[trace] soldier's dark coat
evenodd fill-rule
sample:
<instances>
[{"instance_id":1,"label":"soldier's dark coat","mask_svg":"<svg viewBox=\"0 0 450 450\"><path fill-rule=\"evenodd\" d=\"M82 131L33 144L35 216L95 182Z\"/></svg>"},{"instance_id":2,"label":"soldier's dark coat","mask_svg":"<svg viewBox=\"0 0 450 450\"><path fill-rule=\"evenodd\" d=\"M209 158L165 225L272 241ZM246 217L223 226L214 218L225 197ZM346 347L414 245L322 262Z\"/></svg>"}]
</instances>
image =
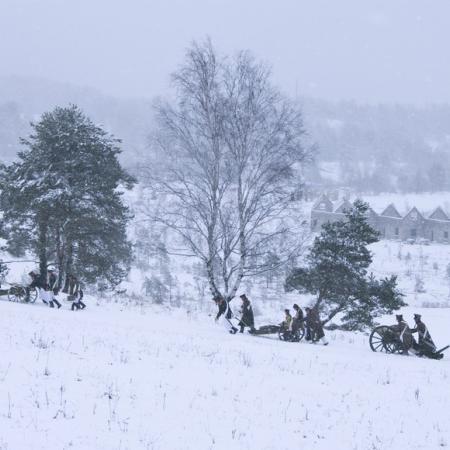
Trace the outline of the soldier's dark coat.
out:
<instances>
[{"instance_id":1,"label":"soldier's dark coat","mask_svg":"<svg viewBox=\"0 0 450 450\"><path fill-rule=\"evenodd\" d=\"M296 331L301 328L303 329L304 327L304 323L303 325L304 319L304 315L303 310L299 307L295 314L293 318L292 327L292 331Z\"/></svg>"},{"instance_id":2,"label":"soldier's dark coat","mask_svg":"<svg viewBox=\"0 0 450 450\"><path fill-rule=\"evenodd\" d=\"M241 312L242 313L241 320L239 324L239 326L246 326L252 328L254 327L254 316L251 304L248 300L243 302Z\"/></svg>"},{"instance_id":3,"label":"soldier's dark coat","mask_svg":"<svg viewBox=\"0 0 450 450\"><path fill-rule=\"evenodd\" d=\"M418 349L423 351L432 353L436 351L436 347L431 337L425 324L421 321L416 321L416 325L415 328L411 329L411 333L418 333Z\"/></svg>"},{"instance_id":4,"label":"soldier's dark coat","mask_svg":"<svg viewBox=\"0 0 450 450\"><path fill-rule=\"evenodd\" d=\"M311 308L307 313L305 320L307 326L310 330L312 340L315 341L320 339L324 337L325 335L321 321L318 313L316 308Z\"/></svg>"},{"instance_id":5,"label":"soldier's dark coat","mask_svg":"<svg viewBox=\"0 0 450 450\"><path fill-rule=\"evenodd\" d=\"M406 322L407 321L402 320L397 324L389 327L397 333L398 333L399 337L403 344L405 352L406 351L411 348L414 342L413 336L412 335L411 330Z\"/></svg>"},{"instance_id":6,"label":"soldier's dark coat","mask_svg":"<svg viewBox=\"0 0 450 450\"><path fill-rule=\"evenodd\" d=\"M50 272L48 275L47 280L47 285L49 290L50 290L56 295L58 294L57 281L57 277L55 273L54 272Z\"/></svg>"}]
</instances>

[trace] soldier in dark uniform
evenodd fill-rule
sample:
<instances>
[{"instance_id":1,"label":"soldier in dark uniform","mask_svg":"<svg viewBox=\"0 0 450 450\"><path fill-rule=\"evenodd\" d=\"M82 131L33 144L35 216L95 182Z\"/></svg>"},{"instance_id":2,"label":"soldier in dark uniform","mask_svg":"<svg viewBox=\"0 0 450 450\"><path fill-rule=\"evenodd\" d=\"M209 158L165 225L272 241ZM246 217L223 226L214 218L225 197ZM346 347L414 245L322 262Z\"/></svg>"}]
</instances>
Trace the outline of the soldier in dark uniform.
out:
<instances>
[{"instance_id":1,"label":"soldier in dark uniform","mask_svg":"<svg viewBox=\"0 0 450 450\"><path fill-rule=\"evenodd\" d=\"M51 268L47 272L47 278L46 291L48 296L49 302L49 306L53 308L55 303L57 305L58 309L62 306L56 298L57 293L58 294L59 290L57 284L57 277L55 273Z\"/></svg>"},{"instance_id":2,"label":"soldier in dark uniform","mask_svg":"<svg viewBox=\"0 0 450 450\"><path fill-rule=\"evenodd\" d=\"M71 274L69 277L69 296L73 301L71 308L72 311L86 308L86 305L82 301L84 294L82 290L81 285L78 279L75 275Z\"/></svg>"},{"instance_id":3,"label":"soldier in dark uniform","mask_svg":"<svg viewBox=\"0 0 450 450\"><path fill-rule=\"evenodd\" d=\"M243 333L245 327L249 327L251 332L255 331L254 330L254 316L251 304L249 300L245 294L243 294L239 297L242 299L241 318L239 324L240 329L240 333Z\"/></svg>"},{"instance_id":4,"label":"soldier in dark uniform","mask_svg":"<svg viewBox=\"0 0 450 450\"><path fill-rule=\"evenodd\" d=\"M26 290L27 294L27 301L28 301L30 294L30 290L32 289L36 289L40 298L42 302L48 305L46 289L46 283L39 274L33 271L32 271L27 275L29 275L31 279L31 283L29 285Z\"/></svg>"},{"instance_id":5,"label":"soldier in dark uniform","mask_svg":"<svg viewBox=\"0 0 450 450\"><path fill-rule=\"evenodd\" d=\"M308 331L309 329L310 339L312 343L321 341L323 345L328 345L328 341L325 339L325 335L322 323L318 312L316 308L305 307L306 315L305 321Z\"/></svg>"},{"instance_id":6,"label":"soldier in dark uniform","mask_svg":"<svg viewBox=\"0 0 450 450\"><path fill-rule=\"evenodd\" d=\"M295 334L299 329L304 329L304 316L303 311L299 305L295 304L294 303L293 307L295 314L293 318L292 326L292 330Z\"/></svg>"},{"instance_id":7,"label":"soldier in dark uniform","mask_svg":"<svg viewBox=\"0 0 450 450\"><path fill-rule=\"evenodd\" d=\"M414 342L413 346L420 356L420 354L427 356L431 355L435 353L437 349L425 324L422 322L420 314L414 314L415 328L411 329L411 333L418 333L418 343Z\"/></svg>"},{"instance_id":8,"label":"soldier in dark uniform","mask_svg":"<svg viewBox=\"0 0 450 450\"><path fill-rule=\"evenodd\" d=\"M411 331L408 324L404 319L402 315L396 315L397 324L389 327L397 333L400 340L403 345L402 354L408 355L408 351L413 345L414 340Z\"/></svg>"}]
</instances>

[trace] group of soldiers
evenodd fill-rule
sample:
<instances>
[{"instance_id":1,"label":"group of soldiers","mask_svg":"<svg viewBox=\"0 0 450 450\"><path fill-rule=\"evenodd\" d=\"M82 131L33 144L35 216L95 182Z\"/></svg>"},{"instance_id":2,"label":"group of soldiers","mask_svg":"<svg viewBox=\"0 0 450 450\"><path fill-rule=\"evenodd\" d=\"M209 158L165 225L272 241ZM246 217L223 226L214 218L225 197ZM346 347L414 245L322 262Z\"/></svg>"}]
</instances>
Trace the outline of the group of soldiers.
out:
<instances>
[{"instance_id":1,"label":"group of soldiers","mask_svg":"<svg viewBox=\"0 0 450 450\"><path fill-rule=\"evenodd\" d=\"M289 309L284 309L285 317L283 321L280 325L281 328L287 331L294 333L298 332L301 328L305 333L305 339L312 343L320 342L324 345L328 345L328 341L326 340L323 327L317 308L313 307L305 307L305 314L302 309L298 304L293 304L293 310L295 311L294 316L292 316Z\"/></svg>"},{"instance_id":2,"label":"group of soldiers","mask_svg":"<svg viewBox=\"0 0 450 450\"><path fill-rule=\"evenodd\" d=\"M57 297L59 293L58 280L56 273L53 269L48 269L45 277L35 271L31 271L28 275L31 277L31 282L27 288L27 297L29 298L31 289L36 289L38 293L40 300L45 304L52 308L57 307L58 309L62 306ZM87 308L85 304L82 300L84 295L78 278L75 275L71 274L68 277L68 300L72 301L71 311Z\"/></svg>"},{"instance_id":3,"label":"group of soldiers","mask_svg":"<svg viewBox=\"0 0 450 450\"><path fill-rule=\"evenodd\" d=\"M293 308L296 313L292 316L289 309L285 309L285 315L284 319L279 325L280 329L289 332L295 333L302 329L306 335L305 339L313 343L320 342L324 345L328 345L320 318L316 308L306 307L305 309L306 315L298 304L294 304ZM238 324L238 329L231 321L233 315L229 303L223 297L218 295L213 299L218 307L218 312L215 319L217 321L221 318L226 329L232 334L239 332L243 333L245 328L248 327L251 333L255 331L254 324L254 316L252 306L250 301L244 293L239 297L242 301L240 309L240 318Z\"/></svg>"},{"instance_id":4,"label":"group of soldiers","mask_svg":"<svg viewBox=\"0 0 450 450\"><path fill-rule=\"evenodd\" d=\"M403 345L402 353L407 355L411 351L420 356L429 356L434 354L437 349L425 324L421 319L421 314L414 314L415 328L410 328L408 324L404 319L402 315L398 315L396 315L397 324L391 326L390 328L397 333L399 338ZM418 341L415 340L413 334L418 333Z\"/></svg>"},{"instance_id":5,"label":"group of soldiers","mask_svg":"<svg viewBox=\"0 0 450 450\"><path fill-rule=\"evenodd\" d=\"M233 318L233 314L228 301L226 301L221 295L217 295L212 299L216 304L218 308L218 312L216 316L215 321L217 322L221 319L224 326L229 332L231 334L237 334L238 328L234 326L231 320ZM242 312L242 318L239 324L243 323L240 330L241 334L244 330L245 326L247 326L254 330L254 317L250 302L244 294L239 297L243 300L243 305L246 304L246 309L245 316L246 321L242 322L244 316L244 312Z\"/></svg>"},{"instance_id":6,"label":"group of soldiers","mask_svg":"<svg viewBox=\"0 0 450 450\"><path fill-rule=\"evenodd\" d=\"M404 319L402 315L396 315L397 324L390 327L396 334L401 342L403 348L402 353L407 355L410 350L419 356L429 356L435 354L436 347L426 325L421 319L421 314L414 314L414 318L415 326L411 329ZM294 315L293 316L288 308L284 310L285 316L283 321L278 325L279 329L286 332L295 334L300 330L305 333L305 339L311 343L320 342L324 345L328 345L317 308L313 307L305 307L305 314L299 304L293 304ZM242 302L237 327L230 321L234 317L229 304L222 296L217 296L213 299L218 307L218 311L215 320L221 319L223 324L230 334L234 334L238 332L243 333L245 328L249 328L250 333L255 333L254 322L254 316L251 303L245 294L240 295ZM417 342L413 336L416 332L418 336Z\"/></svg>"}]
</instances>

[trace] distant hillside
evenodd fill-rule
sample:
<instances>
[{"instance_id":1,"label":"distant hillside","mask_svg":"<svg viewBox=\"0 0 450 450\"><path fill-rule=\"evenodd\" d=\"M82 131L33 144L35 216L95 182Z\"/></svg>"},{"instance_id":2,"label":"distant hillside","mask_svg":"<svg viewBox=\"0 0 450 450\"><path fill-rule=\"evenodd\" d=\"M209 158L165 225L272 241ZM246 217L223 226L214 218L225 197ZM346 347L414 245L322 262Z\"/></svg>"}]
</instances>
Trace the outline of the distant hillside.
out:
<instances>
[{"instance_id":1,"label":"distant hillside","mask_svg":"<svg viewBox=\"0 0 450 450\"><path fill-rule=\"evenodd\" d=\"M341 183L366 192L398 191L411 192L450 190L450 105L432 105L422 108L405 105L360 105L353 102L340 102L336 103L311 99L303 99L302 104L304 112L306 128L317 143L320 153L318 161L339 163L327 165L335 169L331 175Z\"/></svg>"},{"instance_id":2,"label":"distant hillside","mask_svg":"<svg viewBox=\"0 0 450 450\"><path fill-rule=\"evenodd\" d=\"M94 121L119 138L123 140L123 162L129 165L134 158L140 156L146 148L147 136L152 125L152 106L150 101L142 100L123 100L107 96L93 89L80 87L36 78L0 77L0 160L8 162L12 160L20 148L19 138L27 135L30 130L28 122L38 120L42 113L50 110L57 106L65 106L71 103L79 105Z\"/></svg>"},{"instance_id":3,"label":"distant hillside","mask_svg":"<svg viewBox=\"0 0 450 450\"><path fill-rule=\"evenodd\" d=\"M328 180L321 179L318 171L309 171L313 181L349 186L363 192L401 191L414 192L450 190L450 105L432 105L422 108L405 105L360 105L353 102L334 102L305 98L300 101L304 112L306 128L312 140L319 145L318 165L328 168ZM10 162L20 148L19 137L29 134L29 122L57 105L62 106L74 103L80 106L92 119L123 140L123 163L129 167L137 164L147 149L147 137L152 127L153 110L151 101L143 99L124 100L105 95L96 90L37 78L0 77L0 160Z\"/></svg>"}]
</instances>

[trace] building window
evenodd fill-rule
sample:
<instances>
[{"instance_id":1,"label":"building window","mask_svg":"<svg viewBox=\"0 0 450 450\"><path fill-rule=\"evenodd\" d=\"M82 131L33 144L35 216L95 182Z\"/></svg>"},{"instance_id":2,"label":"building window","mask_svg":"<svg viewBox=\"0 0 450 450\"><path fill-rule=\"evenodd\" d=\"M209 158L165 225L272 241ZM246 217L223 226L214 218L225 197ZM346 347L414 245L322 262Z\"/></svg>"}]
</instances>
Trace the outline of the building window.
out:
<instances>
[{"instance_id":1,"label":"building window","mask_svg":"<svg viewBox=\"0 0 450 450\"><path fill-rule=\"evenodd\" d=\"M410 232L410 237L412 238L416 238L417 236L417 230L415 229L411 229Z\"/></svg>"},{"instance_id":2,"label":"building window","mask_svg":"<svg viewBox=\"0 0 450 450\"><path fill-rule=\"evenodd\" d=\"M397 226L395 229L394 235L398 237L399 235L399 229Z\"/></svg>"},{"instance_id":3,"label":"building window","mask_svg":"<svg viewBox=\"0 0 450 450\"><path fill-rule=\"evenodd\" d=\"M382 231L382 236L385 237L386 237L386 228L383 228Z\"/></svg>"},{"instance_id":4,"label":"building window","mask_svg":"<svg viewBox=\"0 0 450 450\"><path fill-rule=\"evenodd\" d=\"M431 234L431 241L434 241L434 232L432 229Z\"/></svg>"},{"instance_id":5,"label":"building window","mask_svg":"<svg viewBox=\"0 0 450 450\"><path fill-rule=\"evenodd\" d=\"M317 227L318 221L319 220L315 219L313 221L313 228L315 229Z\"/></svg>"},{"instance_id":6,"label":"building window","mask_svg":"<svg viewBox=\"0 0 450 450\"><path fill-rule=\"evenodd\" d=\"M444 239L448 240L448 231L444 231Z\"/></svg>"}]
</instances>

